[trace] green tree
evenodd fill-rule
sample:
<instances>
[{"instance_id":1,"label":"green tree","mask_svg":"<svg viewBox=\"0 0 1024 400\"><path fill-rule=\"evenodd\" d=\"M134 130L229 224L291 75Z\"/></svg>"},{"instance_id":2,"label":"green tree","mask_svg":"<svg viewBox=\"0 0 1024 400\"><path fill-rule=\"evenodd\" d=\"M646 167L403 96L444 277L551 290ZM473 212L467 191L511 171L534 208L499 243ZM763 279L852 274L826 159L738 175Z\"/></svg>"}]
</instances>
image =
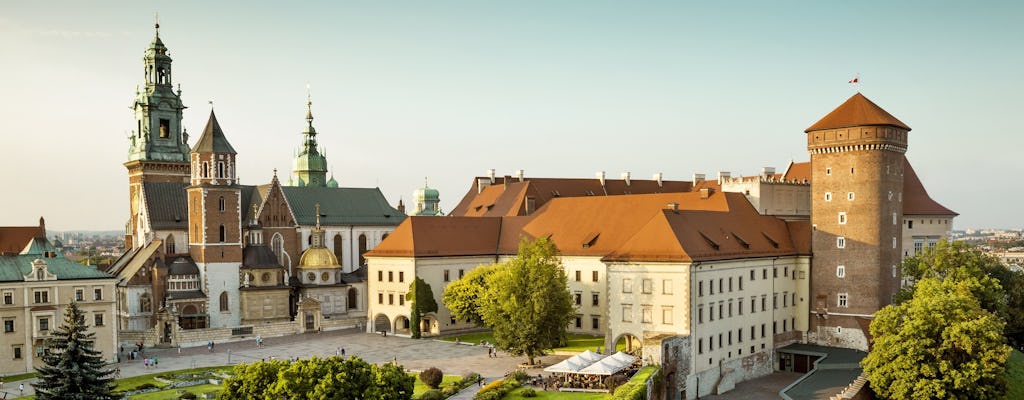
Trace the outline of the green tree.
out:
<instances>
[{"instance_id":1,"label":"green tree","mask_svg":"<svg viewBox=\"0 0 1024 400\"><path fill-rule=\"evenodd\" d=\"M451 313L452 317L458 320L466 320L479 325L484 325L481 308L487 288L487 278L501 267L500 263L487 266L481 265L471 270L463 277L447 285L443 293L443 302Z\"/></svg>"},{"instance_id":2,"label":"green tree","mask_svg":"<svg viewBox=\"0 0 1024 400\"><path fill-rule=\"evenodd\" d=\"M223 385L226 389L219 398L226 400L239 400L264 398L268 390L277 381L279 372L289 366L287 362L279 360L264 361L251 364L238 364L234 366L232 376L224 380Z\"/></svg>"},{"instance_id":3,"label":"green tree","mask_svg":"<svg viewBox=\"0 0 1024 400\"><path fill-rule=\"evenodd\" d=\"M413 339L417 339L421 338L421 330L420 328L422 315L432 312L437 312L438 307L433 295L432 288L421 277L416 277L410 285L409 290L406 295L406 300L411 302L410 326Z\"/></svg>"},{"instance_id":4,"label":"green tree","mask_svg":"<svg viewBox=\"0 0 1024 400\"><path fill-rule=\"evenodd\" d=\"M901 265L903 276L912 282L927 278L960 280L977 279L980 284L975 286L973 294L979 301L982 308L994 313L1007 324L1004 333L1012 344L1017 345L1024 344L1024 274L1010 270L995 257L985 253L978 248L962 242L940 241L935 247L904 260ZM910 300L917 289L917 285L906 285L897 294L896 303Z\"/></svg>"},{"instance_id":5,"label":"green tree","mask_svg":"<svg viewBox=\"0 0 1024 400\"><path fill-rule=\"evenodd\" d=\"M94 350L95 333L89 332L85 320L85 315L76 302L71 302L65 310L63 322L46 341L48 351L41 357L45 365L35 368L40 377L34 385L37 399L74 399L103 400L116 398L112 395L114 369L106 367L101 352Z\"/></svg>"},{"instance_id":6,"label":"green tree","mask_svg":"<svg viewBox=\"0 0 1024 400\"><path fill-rule=\"evenodd\" d=\"M525 355L531 363L546 350L556 347L565 335L568 323L575 317L573 301L567 287L567 278L563 270L556 246L547 237L531 241L524 239L520 242L518 255L488 276L481 308L484 324L491 328L498 347L513 355Z\"/></svg>"},{"instance_id":7,"label":"green tree","mask_svg":"<svg viewBox=\"0 0 1024 400\"><path fill-rule=\"evenodd\" d=\"M308 360L300 360L292 363L279 361L261 362L245 365L239 365L234 368L234 376L225 380L220 398L229 400L252 399L276 400L281 399L300 399L323 400L330 399L355 400L371 398L380 399L407 400L412 398L415 378L407 373L402 366L389 363L381 366L370 364L356 357L345 359L338 357L320 358L314 357Z\"/></svg>"},{"instance_id":8,"label":"green tree","mask_svg":"<svg viewBox=\"0 0 1024 400\"><path fill-rule=\"evenodd\" d=\"M869 328L874 340L872 350L861 362L872 388L881 398L900 399L934 399L947 398L998 399L1004 397L1006 389L1005 366L1011 350L1002 335L1004 323L1001 319L981 307L981 303L975 296L983 282L975 277L960 279L942 279L927 277L917 281L913 297L899 304L890 305L877 312Z\"/></svg>"}]
</instances>

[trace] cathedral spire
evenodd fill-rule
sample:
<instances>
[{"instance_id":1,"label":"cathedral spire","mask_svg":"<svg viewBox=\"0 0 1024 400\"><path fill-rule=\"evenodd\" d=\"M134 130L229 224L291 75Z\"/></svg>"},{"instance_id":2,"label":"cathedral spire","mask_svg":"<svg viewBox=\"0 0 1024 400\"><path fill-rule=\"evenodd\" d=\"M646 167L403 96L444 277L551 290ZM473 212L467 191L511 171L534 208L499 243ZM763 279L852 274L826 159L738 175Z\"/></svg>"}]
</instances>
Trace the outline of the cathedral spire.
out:
<instances>
[{"instance_id":1,"label":"cathedral spire","mask_svg":"<svg viewBox=\"0 0 1024 400\"><path fill-rule=\"evenodd\" d=\"M307 85L307 98L306 127L302 132L303 140L294 161L293 177L295 182L299 182L299 186L312 186L323 187L328 184L327 175L327 167L326 156L321 151L316 138L317 133L313 125L313 116L311 108L312 103L310 94L309 85Z\"/></svg>"},{"instance_id":2,"label":"cathedral spire","mask_svg":"<svg viewBox=\"0 0 1024 400\"><path fill-rule=\"evenodd\" d=\"M134 109L136 122L135 131L130 138L130 144L128 161L145 160L168 162L187 162L189 151L187 140L183 135L182 118L183 105L180 98L180 84L176 93L173 86L172 61L167 48L160 37L160 26L158 20L154 24L154 37L144 53L144 81L142 87L136 89Z\"/></svg>"}]
</instances>

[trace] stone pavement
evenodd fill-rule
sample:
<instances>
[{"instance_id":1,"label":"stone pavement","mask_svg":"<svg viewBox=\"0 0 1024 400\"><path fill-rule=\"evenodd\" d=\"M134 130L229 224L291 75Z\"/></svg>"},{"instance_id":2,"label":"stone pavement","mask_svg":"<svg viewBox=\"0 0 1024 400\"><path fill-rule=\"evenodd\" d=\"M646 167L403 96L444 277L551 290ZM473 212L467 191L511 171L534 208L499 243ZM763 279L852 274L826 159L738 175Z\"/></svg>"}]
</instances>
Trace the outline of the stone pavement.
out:
<instances>
[{"instance_id":1,"label":"stone pavement","mask_svg":"<svg viewBox=\"0 0 1024 400\"><path fill-rule=\"evenodd\" d=\"M119 365L122 377L127 377L197 367L231 365L268 359L308 358L312 356L333 356L344 347L347 356L355 355L370 363L382 363L396 360L408 370L420 371L430 367L438 367L447 375L461 375L473 372L481 374L489 381L500 378L526 360L525 357L512 357L501 352L497 358L489 358L487 348L430 339L415 340L401 337L368 334L351 329L346 330L268 338L264 338L264 348L256 348L254 338L234 342L216 343L213 352L209 352L205 346L179 349L145 349L145 356L159 358L158 368L145 369L142 360L122 361ZM18 383L25 382L25 396L32 394L31 380L17 382L6 382L0 393L1 400L6 392L8 399L18 397ZM568 357L556 355L541 357L545 365L556 363ZM478 388L474 386L465 391L475 393Z\"/></svg>"}]
</instances>

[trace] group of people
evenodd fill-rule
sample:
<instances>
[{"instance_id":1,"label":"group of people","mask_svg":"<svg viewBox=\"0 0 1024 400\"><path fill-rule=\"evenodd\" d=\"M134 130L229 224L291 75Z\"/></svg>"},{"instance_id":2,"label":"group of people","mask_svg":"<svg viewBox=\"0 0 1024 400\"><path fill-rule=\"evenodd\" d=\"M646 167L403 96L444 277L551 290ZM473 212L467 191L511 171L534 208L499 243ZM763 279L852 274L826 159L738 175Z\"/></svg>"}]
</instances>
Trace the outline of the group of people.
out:
<instances>
[{"instance_id":1,"label":"group of people","mask_svg":"<svg viewBox=\"0 0 1024 400\"><path fill-rule=\"evenodd\" d=\"M214 352L215 343L213 341L209 341L207 344L208 351L212 353L213 352Z\"/></svg>"},{"instance_id":2,"label":"group of people","mask_svg":"<svg viewBox=\"0 0 1024 400\"><path fill-rule=\"evenodd\" d=\"M264 341L262 337L258 335L255 339L257 349L258 348L262 348L265 346Z\"/></svg>"},{"instance_id":3,"label":"group of people","mask_svg":"<svg viewBox=\"0 0 1024 400\"><path fill-rule=\"evenodd\" d=\"M155 368L158 366L159 360L158 356L155 356L151 358L148 357L144 358L144 368L147 369L151 368Z\"/></svg>"}]
</instances>

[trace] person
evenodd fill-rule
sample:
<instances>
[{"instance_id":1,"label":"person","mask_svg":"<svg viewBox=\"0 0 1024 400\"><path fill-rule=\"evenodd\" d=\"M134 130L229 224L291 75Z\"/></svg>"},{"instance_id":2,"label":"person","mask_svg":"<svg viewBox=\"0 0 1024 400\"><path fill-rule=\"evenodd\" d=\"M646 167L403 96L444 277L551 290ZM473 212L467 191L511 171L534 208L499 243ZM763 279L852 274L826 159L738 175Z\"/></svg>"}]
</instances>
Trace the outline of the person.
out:
<instances>
[{"instance_id":1,"label":"person","mask_svg":"<svg viewBox=\"0 0 1024 400\"><path fill-rule=\"evenodd\" d=\"M342 347L341 350L341 355L343 358L346 354L346 351L344 347Z\"/></svg>"},{"instance_id":2,"label":"person","mask_svg":"<svg viewBox=\"0 0 1024 400\"><path fill-rule=\"evenodd\" d=\"M158 361L158 356L154 356L153 361L153 366L155 369L158 365L159 359Z\"/></svg>"},{"instance_id":3,"label":"person","mask_svg":"<svg viewBox=\"0 0 1024 400\"><path fill-rule=\"evenodd\" d=\"M24 394L24 385L25 384L21 383L19 385L19 392L20 392L19 396L23 396Z\"/></svg>"}]
</instances>

